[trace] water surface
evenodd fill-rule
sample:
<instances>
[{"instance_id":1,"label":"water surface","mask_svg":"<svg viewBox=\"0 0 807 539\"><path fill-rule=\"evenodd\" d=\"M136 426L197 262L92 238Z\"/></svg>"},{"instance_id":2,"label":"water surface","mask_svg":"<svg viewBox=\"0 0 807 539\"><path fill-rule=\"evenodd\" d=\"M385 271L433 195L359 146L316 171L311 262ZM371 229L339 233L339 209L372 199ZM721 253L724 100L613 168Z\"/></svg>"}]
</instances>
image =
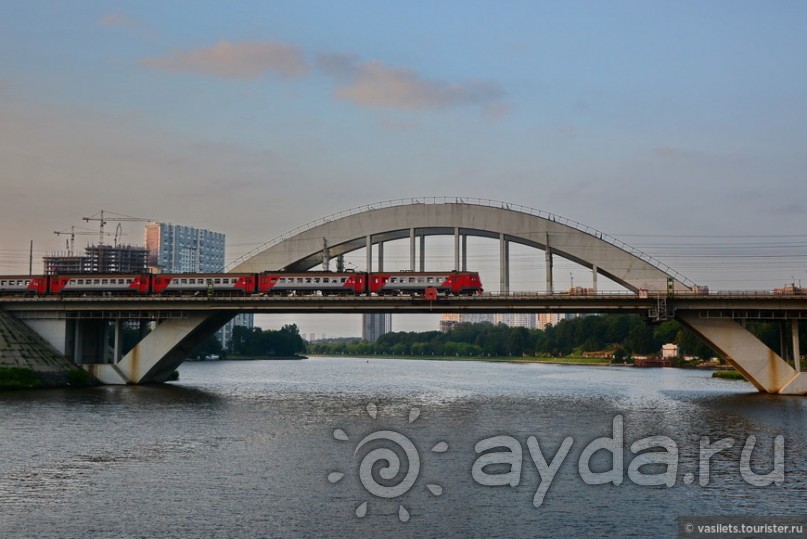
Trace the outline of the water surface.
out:
<instances>
[{"instance_id":1,"label":"water surface","mask_svg":"<svg viewBox=\"0 0 807 539\"><path fill-rule=\"evenodd\" d=\"M807 515L807 398L760 395L747 383L712 379L709 372L666 369L365 359L317 358L300 361L211 362L183 364L180 382L169 385L0 393L0 537L358 537L362 536L483 537L674 537L677 532L677 515ZM376 497L361 480L359 468L372 450L395 449L403 464L396 477L384 480L377 462L372 475L382 487L399 484L409 467L405 452L390 440L377 440L356 449L363 438L378 431L394 431L410 440L421 462L414 485L395 498ZM655 435L670 437L680 452L674 487L636 485L626 476L633 442ZM483 486L473 478L476 443L498 435L514 438L524 452L517 486ZM624 421L624 481L620 484L588 485L577 469L584 447L597 438L611 435L615 416ZM759 475L771 471L774 461L773 440L778 434L785 438L785 484L759 487L746 483L739 473L741 448L751 435L757 437L751 466ZM539 508L532 501L540 480L526 442L533 435L550 461L566 436L574 442ZM698 444L702 436L735 439L735 447L711 458L709 485L698 485ZM600 450L591 461L593 472L611 469L611 454ZM511 469L501 465L485 468L490 474L507 473ZM327 480L333 472L345 475L336 483ZM647 474L666 471L658 466L644 469ZM445 441L446 452L431 451ZM410 517L401 522L401 506ZM365 501L363 517L355 515Z\"/></svg>"}]
</instances>

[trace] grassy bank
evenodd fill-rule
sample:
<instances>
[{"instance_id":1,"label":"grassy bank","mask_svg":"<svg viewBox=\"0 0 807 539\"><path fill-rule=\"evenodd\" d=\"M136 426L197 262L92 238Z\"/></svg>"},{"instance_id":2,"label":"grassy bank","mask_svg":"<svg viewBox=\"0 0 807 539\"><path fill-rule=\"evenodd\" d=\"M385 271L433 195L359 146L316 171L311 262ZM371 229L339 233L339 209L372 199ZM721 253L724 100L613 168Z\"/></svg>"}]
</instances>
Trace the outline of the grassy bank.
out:
<instances>
[{"instance_id":1,"label":"grassy bank","mask_svg":"<svg viewBox=\"0 0 807 539\"><path fill-rule=\"evenodd\" d=\"M11 367L0 367L0 390L27 389L37 388L42 386L42 379L39 373L27 368Z\"/></svg>"},{"instance_id":2,"label":"grassy bank","mask_svg":"<svg viewBox=\"0 0 807 539\"><path fill-rule=\"evenodd\" d=\"M86 371L80 368L74 368L64 372L51 372L41 373L28 368L14 367L0 367L0 391L7 390L73 387L85 387L96 385L97 381Z\"/></svg>"}]
</instances>

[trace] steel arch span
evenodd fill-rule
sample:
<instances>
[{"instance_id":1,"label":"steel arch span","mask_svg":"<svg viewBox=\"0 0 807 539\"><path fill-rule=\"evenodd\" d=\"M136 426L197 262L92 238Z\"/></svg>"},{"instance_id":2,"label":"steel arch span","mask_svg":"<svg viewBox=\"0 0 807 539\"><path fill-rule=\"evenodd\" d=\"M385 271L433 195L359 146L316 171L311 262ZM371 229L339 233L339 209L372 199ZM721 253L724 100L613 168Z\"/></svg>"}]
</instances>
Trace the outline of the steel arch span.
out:
<instances>
[{"instance_id":1,"label":"steel arch span","mask_svg":"<svg viewBox=\"0 0 807 539\"><path fill-rule=\"evenodd\" d=\"M618 240L587 226L553 214L515 204L481 199L455 198L414 198L377 203L336 214L305 225L269 242L231 265L231 272L259 273L265 271L305 271L321 263L327 249L327 257L334 257L384 242L410 238L414 254L415 237L435 235L473 236L495 238L536 248L587 267L633 291L640 289L664 290L671 278L675 290L687 290L693 287L693 283L666 265Z\"/></svg>"}]
</instances>

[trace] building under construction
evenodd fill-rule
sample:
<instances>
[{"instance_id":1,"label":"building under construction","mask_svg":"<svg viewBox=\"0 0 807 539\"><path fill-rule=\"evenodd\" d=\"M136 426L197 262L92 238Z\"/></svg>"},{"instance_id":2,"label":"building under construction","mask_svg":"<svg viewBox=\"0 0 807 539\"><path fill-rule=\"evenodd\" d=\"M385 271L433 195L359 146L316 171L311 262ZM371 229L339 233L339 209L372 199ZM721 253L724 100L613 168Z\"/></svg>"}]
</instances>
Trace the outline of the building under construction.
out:
<instances>
[{"instance_id":1,"label":"building under construction","mask_svg":"<svg viewBox=\"0 0 807 539\"><path fill-rule=\"evenodd\" d=\"M113 273L139 274L147 272L147 265L148 251L143 247L128 245L111 246L101 245L97 246L92 245L85 248L85 252L83 256L57 254L43 258L45 274Z\"/></svg>"}]
</instances>

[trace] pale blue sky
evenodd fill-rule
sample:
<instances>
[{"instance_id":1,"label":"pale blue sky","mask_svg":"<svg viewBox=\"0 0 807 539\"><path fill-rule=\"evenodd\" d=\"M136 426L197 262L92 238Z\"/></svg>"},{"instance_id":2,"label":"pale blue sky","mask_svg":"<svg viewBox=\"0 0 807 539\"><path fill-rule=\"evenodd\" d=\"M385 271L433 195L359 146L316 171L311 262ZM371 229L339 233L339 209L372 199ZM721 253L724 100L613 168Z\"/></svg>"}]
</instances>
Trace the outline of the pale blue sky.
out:
<instances>
[{"instance_id":1,"label":"pale blue sky","mask_svg":"<svg viewBox=\"0 0 807 539\"><path fill-rule=\"evenodd\" d=\"M213 229L227 234L232 256L315 218L367 203L402 197L455 195L512 201L573 218L647 249L695 280L713 286L764 287L807 274L806 259L788 255L805 253L807 96L807 3L779 1L575 2L269 2L144 1L132 2L6 0L0 4L0 164L0 272L27 271L28 240L34 240L38 257L63 245L53 234L102 209ZM723 272L707 268L702 258L674 257L691 236L710 236L713 244L740 242L746 255L771 236L792 235L778 262L752 272L735 261L716 262ZM129 227L130 241L140 241L139 230Z\"/></svg>"}]
</instances>

